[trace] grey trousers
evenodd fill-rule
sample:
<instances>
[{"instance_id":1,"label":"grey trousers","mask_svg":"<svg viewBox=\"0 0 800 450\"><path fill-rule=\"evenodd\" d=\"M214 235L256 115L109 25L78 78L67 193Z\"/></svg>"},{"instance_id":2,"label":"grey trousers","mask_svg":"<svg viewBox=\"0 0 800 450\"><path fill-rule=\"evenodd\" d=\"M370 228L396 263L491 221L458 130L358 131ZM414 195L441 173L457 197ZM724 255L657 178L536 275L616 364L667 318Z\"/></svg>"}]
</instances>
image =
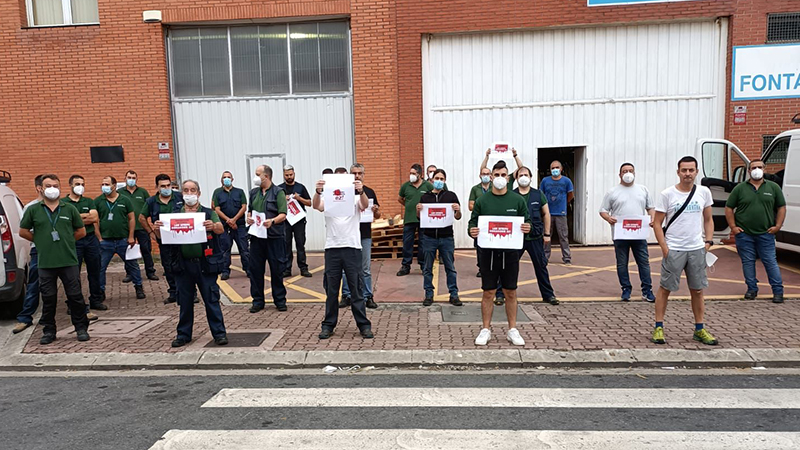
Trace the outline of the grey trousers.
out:
<instances>
[{"instance_id":1,"label":"grey trousers","mask_svg":"<svg viewBox=\"0 0 800 450\"><path fill-rule=\"evenodd\" d=\"M571 262L571 254L569 246L568 227L567 216L551 216L551 234L553 239L557 236L561 248L562 260L565 264ZM545 243L545 254L546 260L550 260L552 244L552 238L550 243Z\"/></svg>"}]
</instances>

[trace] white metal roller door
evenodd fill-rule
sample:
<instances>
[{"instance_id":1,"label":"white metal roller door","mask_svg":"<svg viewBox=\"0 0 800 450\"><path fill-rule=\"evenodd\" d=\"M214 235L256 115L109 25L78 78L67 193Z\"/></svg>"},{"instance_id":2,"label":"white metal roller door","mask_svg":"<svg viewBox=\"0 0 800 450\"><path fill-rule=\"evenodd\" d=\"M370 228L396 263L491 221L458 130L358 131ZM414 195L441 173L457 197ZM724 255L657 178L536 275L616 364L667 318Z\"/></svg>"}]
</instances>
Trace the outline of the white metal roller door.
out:
<instances>
[{"instance_id":1,"label":"white metal roller door","mask_svg":"<svg viewBox=\"0 0 800 450\"><path fill-rule=\"evenodd\" d=\"M656 193L676 181L674 168L678 158L694 152L695 140L700 137L724 135L725 74L727 21L713 21L460 35L436 35L422 38L425 162L447 169L448 184L466 206L470 187L478 182L478 169L486 148L492 141L508 141L518 149L525 165L537 167L537 149L553 147L585 147L582 172L586 178L577 183L575 237L586 244L610 242L610 230L597 213L604 193L618 182L618 165L626 160L636 164L637 180ZM463 223L455 241L458 247L472 247Z\"/></svg>"}]
</instances>

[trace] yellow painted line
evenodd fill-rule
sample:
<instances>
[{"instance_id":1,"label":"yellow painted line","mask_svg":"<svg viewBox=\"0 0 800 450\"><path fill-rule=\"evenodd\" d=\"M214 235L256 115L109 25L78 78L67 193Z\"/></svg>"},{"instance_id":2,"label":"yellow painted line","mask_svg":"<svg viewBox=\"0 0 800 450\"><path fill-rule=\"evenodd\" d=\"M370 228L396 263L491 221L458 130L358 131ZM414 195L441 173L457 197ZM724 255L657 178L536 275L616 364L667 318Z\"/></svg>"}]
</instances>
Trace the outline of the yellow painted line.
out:
<instances>
[{"instance_id":1,"label":"yellow painted line","mask_svg":"<svg viewBox=\"0 0 800 450\"><path fill-rule=\"evenodd\" d=\"M314 297L318 300L326 300L326 295L321 294L318 292L299 286L288 284L286 286L287 289L290 289L310 295Z\"/></svg>"},{"instance_id":2,"label":"yellow painted line","mask_svg":"<svg viewBox=\"0 0 800 450\"><path fill-rule=\"evenodd\" d=\"M234 303L248 303L252 302L252 297L243 298L225 281L219 281L218 285L225 295Z\"/></svg>"}]
</instances>

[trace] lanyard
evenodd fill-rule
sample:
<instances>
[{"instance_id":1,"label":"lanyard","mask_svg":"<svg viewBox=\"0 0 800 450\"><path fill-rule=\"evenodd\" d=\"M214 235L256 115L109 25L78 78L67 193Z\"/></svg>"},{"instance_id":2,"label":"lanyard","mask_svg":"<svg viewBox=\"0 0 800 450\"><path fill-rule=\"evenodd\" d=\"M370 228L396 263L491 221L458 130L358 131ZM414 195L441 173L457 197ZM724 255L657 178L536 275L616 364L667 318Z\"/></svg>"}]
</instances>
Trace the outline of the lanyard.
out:
<instances>
[{"instance_id":1,"label":"lanyard","mask_svg":"<svg viewBox=\"0 0 800 450\"><path fill-rule=\"evenodd\" d=\"M51 214L50 208L47 205L43 204L43 208L44 207L47 214L53 230L55 231L57 221L59 216L60 210L61 205L58 206L53 216L52 212Z\"/></svg>"},{"instance_id":2,"label":"lanyard","mask_svg":"<svg viewBox=\"0 0 800 450\"><path fill-rule=\"evenodd\" d=\"M113 212L113 209L117 206L117 202L115 201L112 207L112 203L110 202L106 199L106 202L109 209L109 213Z\"/></svg>"}]
</instances>

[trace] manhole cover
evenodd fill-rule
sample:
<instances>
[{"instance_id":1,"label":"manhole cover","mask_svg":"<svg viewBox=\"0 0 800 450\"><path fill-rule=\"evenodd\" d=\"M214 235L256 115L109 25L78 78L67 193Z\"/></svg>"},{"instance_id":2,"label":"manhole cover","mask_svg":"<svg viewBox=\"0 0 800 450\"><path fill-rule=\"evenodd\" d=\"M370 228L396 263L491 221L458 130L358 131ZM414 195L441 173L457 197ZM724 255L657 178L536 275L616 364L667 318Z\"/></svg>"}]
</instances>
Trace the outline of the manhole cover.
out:
<instances>
[{"instance_id":1,"label":"manhole cover","mask_svg":"<svg viewBox=\"0 0 800 450\"><path fill-rule=\"evenodd\" d=\"M466 304L460 307L449 305L442 305L441 313L443 322L472 323L481 323L481 308L480 304ZM505 306L495 306L492 318L492 323L507 323L507 319ZM532 321L518 305L517 310L517 322L522 323L527 323Z\"/></svg>"},{"instance_id":2,"label":"manhole cover","mask_svg":"<svg viewBox=\"0 0 800 450\"><path fill-rule=\"evenodd\" d=\"M270 336L271 332L228 332L227 335L229 343L226 347L235 347L239 348L254 347L259 347ZM203 347L211 348L217 347L217 345L212 340Z\"/></svg>"}]
</instances>

